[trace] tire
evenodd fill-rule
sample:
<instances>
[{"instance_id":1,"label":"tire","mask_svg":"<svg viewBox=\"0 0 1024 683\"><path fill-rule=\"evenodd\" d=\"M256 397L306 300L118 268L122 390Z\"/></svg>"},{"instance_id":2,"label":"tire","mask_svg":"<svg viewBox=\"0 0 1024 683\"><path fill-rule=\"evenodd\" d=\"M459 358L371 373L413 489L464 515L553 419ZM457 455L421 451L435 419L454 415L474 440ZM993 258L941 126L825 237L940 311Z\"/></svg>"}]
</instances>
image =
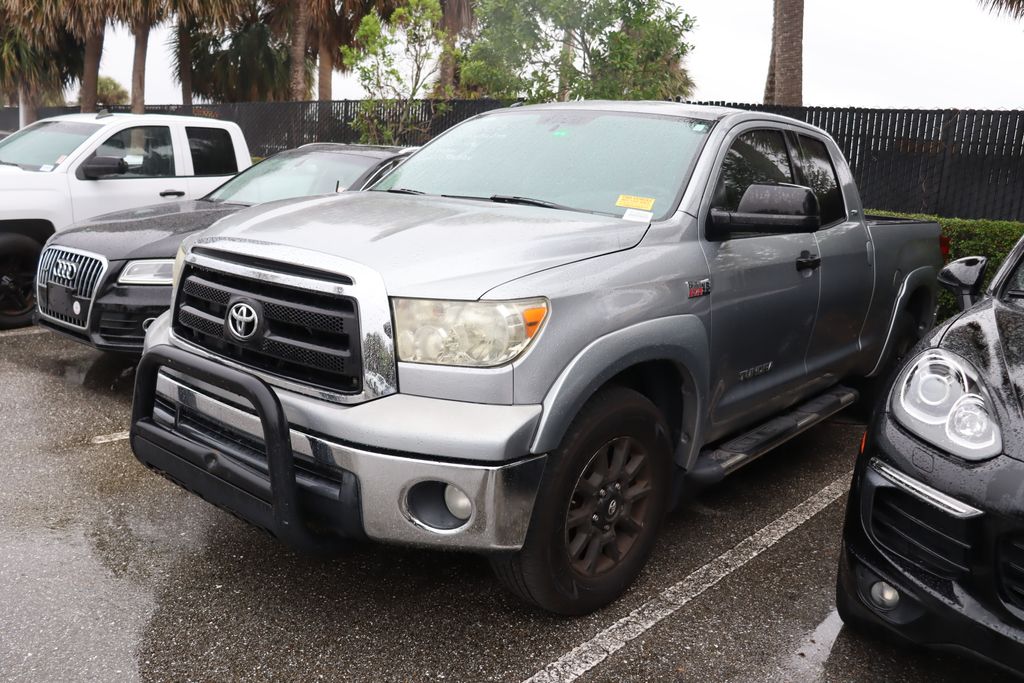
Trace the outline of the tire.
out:
<instances>
[{"instance_id":1,"label":"tire","mask_svg":"<svg viewBox=\"0 0 1024 683\"><path fill-rule=\"evenodd\" d=\"M497 578L511 593L542 609L562 615L583 615L605 606L623 594L640 573L653 548L659 527L667 511L671 490L671 444L665 420L655 406L640 393L614 385L598 392L580 411L559 448L552 454L538 494L524 546L515 554L496 556L490 560Z\"/></svg>"},{"instance_id":2,"label":"tire","mask_svg":"<svg viewBox=\"0 0 1024 683\"><path fill-rule=\"evenodd\" d=\"M30 237L17 234L0 234L0 329L9 329L21 327L31 324L35 309L35 276L42 245Z\"/></svg>"}]
</instances>

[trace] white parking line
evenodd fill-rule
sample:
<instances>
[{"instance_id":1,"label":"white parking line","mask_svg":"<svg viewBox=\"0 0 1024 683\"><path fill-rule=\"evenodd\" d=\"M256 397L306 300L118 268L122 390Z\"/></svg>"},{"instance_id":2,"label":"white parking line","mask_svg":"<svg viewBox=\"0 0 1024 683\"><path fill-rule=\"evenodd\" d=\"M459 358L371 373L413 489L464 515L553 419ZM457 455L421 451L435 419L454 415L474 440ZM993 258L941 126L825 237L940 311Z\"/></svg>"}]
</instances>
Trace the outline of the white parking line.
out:
<instances>
[{"instance_id":1,"label":"white parking line","mask_svg":"<svg viewBox=\"0 0 1024 683\"><path fill-rule=\"evenodd\" d=\"M850 475L844 475L724 553L659 594L530 677L523 683L570 683L576 680L635 639L771 547L845 494L849 487Z\"/></svg>"},{"instance_id":2,"label":"white parking line","mask_svg":"<svg viewBox=\"0 0 1024 683\"><path fill-rule=\"evenodd\" d=\"M113 442L128 439L130 435L130 431L122 431L104 435L95 436L90 439L90 444L100 444Z\"/></svg>"},{"instance_id":3,"label":"white parking line","mask_svg":"<svg viewBox=\"0 0 1024 683\"><path fill-rule=\"evenodd\" d=\"M0 331L0 338L5 337L13 337L47 333L50 331L42 327L28 327L26 328L22 328L4 331Z\"/></svg>"}]
</instances>

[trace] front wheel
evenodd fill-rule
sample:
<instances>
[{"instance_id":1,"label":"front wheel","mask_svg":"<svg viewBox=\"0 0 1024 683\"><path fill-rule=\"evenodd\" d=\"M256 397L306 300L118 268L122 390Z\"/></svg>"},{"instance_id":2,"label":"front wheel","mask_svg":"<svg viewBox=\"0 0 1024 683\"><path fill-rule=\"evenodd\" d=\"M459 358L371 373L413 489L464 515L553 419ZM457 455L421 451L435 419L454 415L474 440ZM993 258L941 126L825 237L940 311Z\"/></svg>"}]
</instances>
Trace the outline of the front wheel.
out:
<instances>
[{"instance_id":1,"label":"front wheel","mask_svg":"<svg viewBox=\"0 0 1024 683\"><path fill-rule=\"evenodd\" d=\"M26 236L14 234L0 235L0 329L10 329L24 326L31 323L35 307L35 275L42 246L38 242Z\"/></svg>"},{"instance_id":2,"label":"front wheel","mask_svg":"<svg viewBox=\"0 0 1024 683\"><path fill-rule=\"evenodd\" d=\"M638 576L653 548L657 532L669 504L672 449L665 420L655 406L640 393L621 387L608 387L591 399L575 420L561 446L550 457L524 546L518 553L494 557L490 562L498 578L512 593L545 610L564 615L582 615L593 611L617 599Z\"/></svg>"}]
</instances>

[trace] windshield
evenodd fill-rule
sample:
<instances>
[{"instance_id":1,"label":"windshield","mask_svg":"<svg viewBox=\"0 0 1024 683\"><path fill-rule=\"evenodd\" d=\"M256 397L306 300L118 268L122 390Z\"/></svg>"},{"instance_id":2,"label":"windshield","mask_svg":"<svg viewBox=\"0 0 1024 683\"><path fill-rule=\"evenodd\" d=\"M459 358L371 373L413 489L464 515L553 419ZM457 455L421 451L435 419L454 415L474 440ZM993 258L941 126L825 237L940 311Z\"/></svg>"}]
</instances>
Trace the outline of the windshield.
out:
<instances>
[{"instance_id":1,"label":"windshield","mask_svg":"<svg viewBox=\"0 0 1024 683\"><path fill-rule=\"evenodd\" d=\"M494 201L515 201L527 198L565 208L618 216L663 217L674 208L696 157L712 127L712 122L678 117L611 112L548 109L504 112L471 120L451 130L413 156L371 189L490 199Z\"/></svg>"},{"instance_id":2,"label":"windshield","mask_svg":"<svg viewBox=\"0 0 1024 683\"><path fill-rule=\"evenodd\" d=\"M37 123L0 140L0 162L19 166L28 170L51 171L102 126L96 124L68 121L43 121Z\"/></svg>"},{"instance_id":3,"label":"windshield","mask_svg":"<svg viewBox=\"0 0 1024 683\"><path fill-rule=\"evenodd\" d=\"M368 156L322 151L295 151L278 154L261 162L222 185L206 197L209 201L254 204L284 199L330 193L346 189L367 170L378 163L380 159Z\"/></svg>"}]
</instances>

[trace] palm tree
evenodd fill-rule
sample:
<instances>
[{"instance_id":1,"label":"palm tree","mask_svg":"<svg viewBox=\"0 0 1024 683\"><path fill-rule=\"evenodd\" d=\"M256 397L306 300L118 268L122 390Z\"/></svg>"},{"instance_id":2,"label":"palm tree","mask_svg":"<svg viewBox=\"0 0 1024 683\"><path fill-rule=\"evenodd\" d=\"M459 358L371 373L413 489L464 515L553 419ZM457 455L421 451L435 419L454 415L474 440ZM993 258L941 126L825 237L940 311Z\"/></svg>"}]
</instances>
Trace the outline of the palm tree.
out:
<instances>
[{"instance_id":1,"label":"palm tree","mask_svg":"<svg viewBox=\"0 0 1024 683\"><path fill-rule=\"evenodd\" d=\"M63 0L58 2L45 3L53 15L52 21L64 21L69 29L79 38L85 41L84 64L79 99L82 112L97 112L97 95L100 63L102 56L106 26L112 12L110 0L92 0L85 2L70 0Z\"/></svg>"},{"instance_id":2,"label":"palm tree","mask_svg":"<svg viewBox=\"0 0 1024 683\"><path fill-rule=\"evenodd\" d=\"M1024 18L1024 0L979 0L980 4L984 7L995 13L1004 14L1014 19L1020 19Z\"/></svg>"},{"instance_id":3,"label":"palm tree","mask_svg":"<svg viewBox=\"0 0 1024 683\"><path fill-rule=\"evenodd\" d=\"M183 109L183 113L191 114L193 101L191 46L191 35L198 27L225 30L244 9L247 3L243 0L168 0L168 10L176 16L176 62L178 79L181 86Z\"/></svg>"},{"instance_id":4,"label":"palm tree","mask_svg":"<svg viewBox=\"0 0 1024 683\"><path fill-rule=\"evenodd\" d=\"M804 0L774 0L772 44L764 98L765 104L792 106L802 106L802 73Z\"/></svg>"},{"instance_id":5,"label":"palm tree","mask_svg":"<svg viewBox=\"0 0 1024 683\"><path fill-rule=\"evenodd\" d=\"M187 58L190 62L189 70L193 75L191 88L195 94L214 102L263 101L281 101L289 99L290 91L289 47L274 30L275 22L274 12L258 0L247 0L239 13L224 29L191 27L189 34L189 55L183 55L179 45L175 45L175 58L179 60ZM304 59L304 74L308 82L311 68L309 61Z\"/></svg>"},{"instance_id":6,"label":"palm tree","mask_svg":"<svg viewBox=\"0 0 1024 683\"><path fill-rule=\"evenodd\" d=\"M449 97L455 86L455 48L458 37L465 31L472 27L475 20L473 0L442 0L442 21L444 36L438 79L436 89L442 97Z\"/></svg>"},{"instance_id":7,"label":"palm tree","mask_svg":"<svg viewBox=\"0 0 1024 683\"><path fill-rule=\"evenodd\" d=\"M131 113L141 114L145 112L145 93L146 61L149 37L152 28L166 18L169 10L167 0L111 0L114 16L129 27L134 37L133 65L131 91Z\"/></svg>"},{"instance_id":8,"label":"palm tree","mask_svg":"<svg viewBox=\"0 0 1024 683\"><path fill-rule=\"evenodd\" d=\"M46 20L52 15L41 8L42 0L0 0L0 90L18 93L23 126L38 119L38 107L45 94L60 93L72 82L82 76L84 46L62 23Z\"/></svg>"},{"instance_id":9,"label":"palm tree","mask_svg":"<svg viewBox=\"0 0 1024 683\"><path fill-rule=\"evenodd\" d=\"M290 38L289 56L290 60L290 78L291 100L296 101L301 101L307 98L308 88L305 66L307 47L307 37L311 17L310 8L311 0L289 0L291 18L289 34Z\"/></svg>"},{"instance_id":10,"label":"palm tree","mask_svg":"<svg viewBox=\"0 0 1024 683\"><path fill-rule=\"evenodd\" d=\"M308 37L309 44L317 47L318 76L317 99L324 102L332 100L332 77L334 70L344 68L340 47L353 45L356 31L363 18L372 11L376 11L384 21L388 21L401 0L312 0L309 32Z\"/></svg>"}]
</instances>

